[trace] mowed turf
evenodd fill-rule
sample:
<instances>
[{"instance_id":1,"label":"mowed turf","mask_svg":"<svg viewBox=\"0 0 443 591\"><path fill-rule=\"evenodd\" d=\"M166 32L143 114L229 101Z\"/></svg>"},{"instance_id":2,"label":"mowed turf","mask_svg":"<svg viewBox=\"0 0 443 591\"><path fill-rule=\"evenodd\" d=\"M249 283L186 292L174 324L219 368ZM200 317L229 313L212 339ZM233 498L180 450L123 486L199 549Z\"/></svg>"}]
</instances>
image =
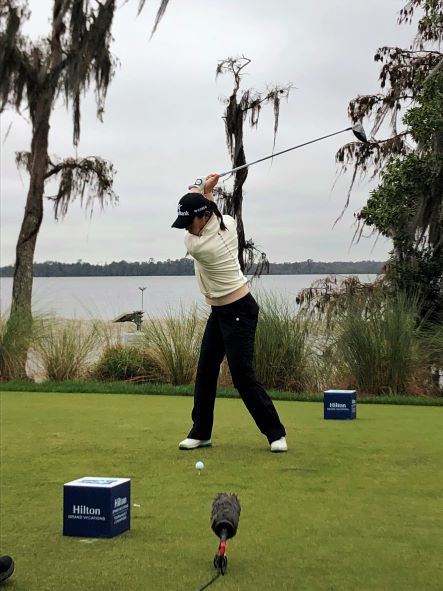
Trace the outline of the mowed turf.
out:
<instances>
[{"instance_id":1,"label":"mowed turf","mask_svg":"<svg viewBox=\"0 0 443 591\"><path fill-rule=\"evenodd\" d=\"M228 573L208 588L223 591L275 590L338 591L357 590L422 591L443 589L442 559L442 422L442 408L360 405L357 421L325 421L320 403L280 402L275 403L287 429L290 452L273 455L239 399L218 399L212 449L184 452L177 449L178 442L187 434L192 399L182 397L117 395L6 393L1 394L1 551L16 558L16 571L4 589L26 591L122 590L135 591L198 591L215 573L212 562L219 541L210 529L210 511L215 494L222 491L236 492L243 506L237 536L228 542ZM62 536L63 483L84 476L113 476L132 478L132 530L112 539L91 540ZM197 459L206 463L200 476L194 466Z\"/></svg>"}]
</instances>

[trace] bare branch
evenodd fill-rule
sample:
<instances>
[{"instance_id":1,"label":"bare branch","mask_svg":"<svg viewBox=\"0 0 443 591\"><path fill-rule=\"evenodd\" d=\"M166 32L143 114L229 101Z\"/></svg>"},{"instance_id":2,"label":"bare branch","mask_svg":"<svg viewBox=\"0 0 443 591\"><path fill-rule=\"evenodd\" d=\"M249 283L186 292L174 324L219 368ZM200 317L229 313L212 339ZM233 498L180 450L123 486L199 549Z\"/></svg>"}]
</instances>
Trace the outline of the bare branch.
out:
<instances>
[{"instance_id":1,"label":"bare branch","mask_svg":"<svg viewBox=\"0 0 443 591\"><path fill-rule=\"evenodd\" d=\"M242 70L248 66L251 61L251 59L250 59L243 56L235 58L230 57L219 62L216 69L216 78L220 75L224 73L230 73L233 75L235 83L233 93L234 94L239 91L242 75Z\"/></svg>"}]
</instances>

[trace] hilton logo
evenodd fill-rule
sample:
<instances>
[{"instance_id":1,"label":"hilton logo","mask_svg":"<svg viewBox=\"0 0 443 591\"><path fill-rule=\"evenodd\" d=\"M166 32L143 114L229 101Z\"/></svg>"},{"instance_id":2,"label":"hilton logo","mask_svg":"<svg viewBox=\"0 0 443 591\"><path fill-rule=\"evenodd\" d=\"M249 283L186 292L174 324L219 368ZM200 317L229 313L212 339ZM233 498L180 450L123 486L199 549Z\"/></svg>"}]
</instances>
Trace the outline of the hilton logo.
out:
<instances>
[{"instance_id":1,"label":"hilton logo","mask_svg":"<svg viewBox=\"0 0 443 591\"><path fill-rule=\"evenodd\" d=\"M101 514L100 508L91 508L87 506L83 505L73 505L72 512L73 515L91 515L100 516Z\"/></svg>"},{"instance_id":2,"label":"hilton logo","mask_svg":"<svg viewBox=\"0 0 443 591\"><path fill-rule=\"evenodd\" d=\"M329 404L329 408L347 408L347 405L342 403L334 402L330 402Z\"/></svg>"},{"instance_id":3,"label":"hilton logo","mask_svg":"<svg viewBox=\"0 0 443 591\"><path fill-rule=\"evenodd\" d=\"M122 497L119 497L114 500L114 508L117 508L127 504L127 499L126 497L120 498Z\"/></svg>"}]
</instances>

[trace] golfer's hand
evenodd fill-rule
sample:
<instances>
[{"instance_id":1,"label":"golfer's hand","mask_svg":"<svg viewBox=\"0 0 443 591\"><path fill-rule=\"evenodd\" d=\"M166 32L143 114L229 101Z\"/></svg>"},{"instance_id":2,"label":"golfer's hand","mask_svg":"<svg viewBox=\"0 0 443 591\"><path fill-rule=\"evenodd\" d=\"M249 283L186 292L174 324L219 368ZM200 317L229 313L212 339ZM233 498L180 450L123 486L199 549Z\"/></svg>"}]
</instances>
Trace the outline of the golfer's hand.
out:
<instances>
[{"instance_id":1,"label":"golfer's hand","mask_svg":"<svg viewBox=\"0 0 443 591\"><path fill-rule=\"evenodd\" d=\"M209 173L211 174L207 175L204 187L204 193L205 195L211 193L216 185L217 185L220 175L216 173Z\"/></svg>"}]
</instances>

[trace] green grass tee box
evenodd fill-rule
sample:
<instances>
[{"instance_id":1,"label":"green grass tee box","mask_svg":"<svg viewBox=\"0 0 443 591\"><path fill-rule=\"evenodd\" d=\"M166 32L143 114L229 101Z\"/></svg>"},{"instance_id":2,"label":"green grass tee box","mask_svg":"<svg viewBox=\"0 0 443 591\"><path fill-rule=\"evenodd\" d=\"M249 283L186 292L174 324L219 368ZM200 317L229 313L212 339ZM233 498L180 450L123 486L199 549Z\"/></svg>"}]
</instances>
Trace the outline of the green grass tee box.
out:
<instances>
[{"instance_id":1,"label":"green grass tee box","mask_svg":"<svg viewBox=\"0 0 443 591\"><path fill-rule=\"evenodd\" d=\"M131 591L197 591L215 574L212 561L219 542L210 529L210 510L216 493L223 491L238 493L242 508L237 536L227 543L228 573L209 588L222 590L427 591L442 590L442 474L443 412L441 408L361 404L356 421L324 421L322 404L280 401L274 403L287 430L288 454L270 454L266 438L261 435L239 399L217 399L212 449L179 452L177 445L189 430L192 399L184 397L121 395L18 393L1 393L1 551L15 557L16 571L4 588L16 591L126 590ZM62 537L63 483L88 475L130 477L132 482L131 531L109 540ZM194 465L199 459L206 464L200 476Z\"/></svg>"}]
</instances>

